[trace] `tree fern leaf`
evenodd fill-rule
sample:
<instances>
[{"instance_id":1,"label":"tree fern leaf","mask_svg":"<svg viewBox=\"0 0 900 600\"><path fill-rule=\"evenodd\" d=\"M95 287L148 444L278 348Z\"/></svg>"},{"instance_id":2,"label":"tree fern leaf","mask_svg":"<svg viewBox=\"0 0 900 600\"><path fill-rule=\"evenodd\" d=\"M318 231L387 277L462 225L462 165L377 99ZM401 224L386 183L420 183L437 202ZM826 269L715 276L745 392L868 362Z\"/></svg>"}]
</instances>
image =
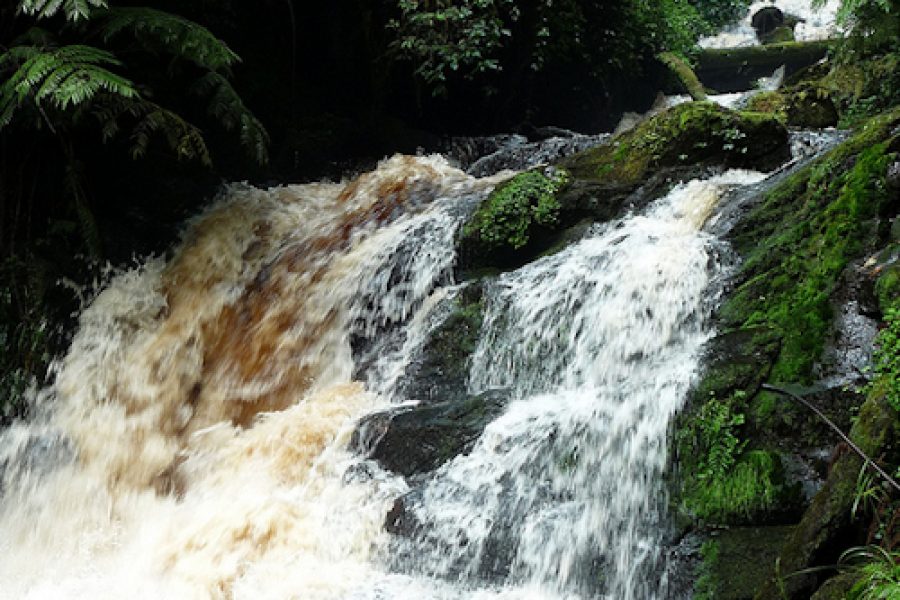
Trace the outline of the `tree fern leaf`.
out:
<instances>
[{"instance_id":1,"label":"tree fern leaf","mask_svg":"<svg viewBox=\"0 0 900 600\"><path fill-rule=\"evenodd\" d=\"M223 42L203 26L182 17L166 12L144 7L117 7L107 10L101 29L104 39L108 41L124 32L128 32L146 45L194 63L206 69L215 70L226 69L239 60L238 56Z\"/></svg>"},{"instance_id":2,"label":"tree fern leaf","mask_svg":"<svg viewBox=\"0 0 900 600\"><path fill-rule=\"evenodd\" d=\"M178 160L198 160L206 166L211 166L211 160L206 143L200 130L177 114L145 99L121 99L120 114L126 112L138 116L138 121L131 134L132 148L132 157L136 159L145 156L154 135L162 135L171 151L175 153Z\"/></svg>"},{"instance_id":3,"label":"tree fern leaf","mask_svg":"<svg viewBox=\"0 0 900 600\"><path fill-rule=\"evenodd\" d=\"M23 13L39 18L46 18L53 17L62 10L69 21L76 21L81 19L88 20L91 16L91 11L95 9L106 8L107 4L106 0L20 0L19 7Z\"/></svg>"},{"instance_id":4,"label":"tree fern leaf","mask_svg":"<svg viewBox=\"0 0 900 600\"><path fill-rule=\"evenodd\" d=\"M122 63L108 51L89 46L71 45L49 50L32 47L17 47L14 56L10 55L13 49L0 58L0 64L22 61L18 68L0 87L0 127L7 125L18 107L29 98L37 105L49 102L61 109L79 105L91 99L98 91L103 90L127 98L136 97L138 93L131 81L107 69L106 65L118 66Z\"/></svg>"},{"instance_id":5,"label":"tree fern leaf","mask_svg":"<svg viewBox=\"0 0 900 600\"><path fill-rule=\"evenodd\" d=\"M209 72L198 80L191 90L196 94L209 97L208 113L220 122L226 130L239 129L240 140L245 149L258 164L266 164L268 160L268 152L269 136L263 125L244 104L240 97L225 77L215 72Z\"/></svg>"}]
</instances>

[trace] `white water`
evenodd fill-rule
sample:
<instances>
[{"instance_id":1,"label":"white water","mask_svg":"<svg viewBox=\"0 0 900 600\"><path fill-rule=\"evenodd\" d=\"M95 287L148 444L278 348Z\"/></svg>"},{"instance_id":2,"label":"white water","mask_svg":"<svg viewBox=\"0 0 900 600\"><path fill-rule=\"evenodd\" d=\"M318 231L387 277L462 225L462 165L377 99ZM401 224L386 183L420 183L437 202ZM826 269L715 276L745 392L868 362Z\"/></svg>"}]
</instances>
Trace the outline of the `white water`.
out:
<instances>
[{"instance_id":1,"label":"white water","mask_svg":"<svg viewBox=\"0 0 900 600\"><path fill-rule=\"evenodd\" d=\"M195 222L171 261L154 260L115 278L84 313L71 350L58 366L57 384L43 393L39 417L0 436L0 596L6 598L500 598L657 598L665 588L661 551L665 497L661 482L669 424L695 374L698 350L710 334L706 321L720 273L714 237L702 232L724 186L760 180L758 174L739 172L679 186L647 210L599 228L565 251L504 275L488 288L484 333L472 362L471 391L505 387L514 399L504 414L490 424L472 452L447 464L408 498L410 510L426 527L410 539L390 538L382 526L393 500L410 490L406 482L348 453L346 444L358 418L389 405L396 382L434 324L431 311L452 293L453 238L467 206L485 195L499 179L473 179L436 158L395 157L350 184L315 184L263 190L237 186ZM366 384L356 380L352 340L370 340ZM380 347L376 341L399 333L395 344Z\"/></svg>"},{"instance_id":2,"label":"white water","mask_svg":"<svg viewBox=\"0 0 900 600\"><path fill-rule=\"evenodd\" d=\"M840 0L826 0L820 8L813 8L811 0L760 0L752 4L745 16L739 23L715 35L700 39L699 45L704 48L730 48L760 45L751 23L752 15L762 8L773 5L786 14L801 18L805 22L798 23L794 29L795 39L801 41L821 40L834 37L840 33L836 17L840 4Z\"/></svg>"}]
</instances>

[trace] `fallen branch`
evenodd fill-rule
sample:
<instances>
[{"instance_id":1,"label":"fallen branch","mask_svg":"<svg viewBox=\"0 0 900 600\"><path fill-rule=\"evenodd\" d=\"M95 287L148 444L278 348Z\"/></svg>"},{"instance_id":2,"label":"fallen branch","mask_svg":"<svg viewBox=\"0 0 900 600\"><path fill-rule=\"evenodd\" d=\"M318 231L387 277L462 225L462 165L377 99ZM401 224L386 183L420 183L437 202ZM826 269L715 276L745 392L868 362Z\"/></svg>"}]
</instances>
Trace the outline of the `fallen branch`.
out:
<instances>
[{"instance_id":1,"label":"fallen branch","mask_svg":"<svg viewBox=\"0 0 900 600\"><path fill-rule=\"evenodd\" d=\"M900 484L879 466L858 446L832 421L820 410L814 405L802 397L790 391L768 384L762 384L762 389L790 397L799 402L811 410L816 414L855 452L865 461L864 466L870 466L886 481L896 490L900 491Z\"/></svg>"}]
</instances>

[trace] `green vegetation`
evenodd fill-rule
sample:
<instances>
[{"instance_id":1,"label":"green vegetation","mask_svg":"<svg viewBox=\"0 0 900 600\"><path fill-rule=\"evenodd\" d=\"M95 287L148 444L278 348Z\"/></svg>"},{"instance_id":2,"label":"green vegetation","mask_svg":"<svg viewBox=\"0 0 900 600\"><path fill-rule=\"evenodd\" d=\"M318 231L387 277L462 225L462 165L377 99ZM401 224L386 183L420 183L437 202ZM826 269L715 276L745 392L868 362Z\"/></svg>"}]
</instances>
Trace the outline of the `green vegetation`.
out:
<instances>
[{"instance_id":1,"label":"green vegetation","mask_svg":"<svg viewBox=\"0 0 900 600\"><path fill-rule=\"evenodd\" d=\"M448 0L436 2L396 0L399 17L390 21L389 27L396 37L390 45L394 55L415 65L414 73L434 95L445 95L454 77L478 85L490 93L498 92L488 75L506 71L535 75L565 63L587 61L586 77L599 81L626 75L630 77L644 73L647 59L664 50L686 55L691 52L698 37L737 19L748 3L743 0L664 0L656 3L634 0L612 3L601 3L571 0L524 3L511 0Z\"/></svg>"},{"instance_id":2,"label":"green vegetation","mask_svg":"<svg viewBox=\"0 0 900 600\"><path fill-rule=\"evenodd\" d=\"M10 419L21 416L27 411L25 393L28 388L36 383L36 378L45 372L51 359L49 325L34 297L23 295L40 291L46 284L43 274L33 269L31 273L26 270L26 266L16 259L10 258L0 264L0 335L0 384L0 425L7 423ZM16 278L22 275L30 276L32 280L29 285L17 285Z\"/></svg>"},{"instance_id":3,"label":"green vegetation","mask_svg":"<svg viewBox=\"0 0 900 600\"><path fill-rule=\"evenodd\" d=\"M873 391L884 396L886 400L895 410L900 411L900 308L889 308L885 315L885 326L879 333L875 342L877 348L873 358L874 366Z\"/></svg>"},{"instance_id":4,"label":"green vegetation","mask_svg":"<svg viewBox=\"0 0 900 600\"><path fill-rule=\"evenodd\" d=\"M602 145L573 156L562 163L578 178L633 185L643 181L652 170L662 167L713 164L735 167L761 167L777 163L786 151L787 133L783 125L770 115L731 111L710 102L694 102L673 107Z\"/></svg>"},{"instance_id":5,"label":"green vegetation","mask_svg":"<svg viewBox=\"0 0 900 600\"><path fill-rule=\"evenodd\" d=\"M739 429L744 423L744 415L733 411L732 405L743 399L739 391L733 401L725 402L712 396L693 416L690 425L679 432L679 448L684 470L682 499L688 512L695 518L703 521L725 524L744 522L769 509L784 495L780 459L777 454L758 450L744 452L746 443L739 440Z\"/></svg>"},{"instance_id":6,"label":"green vegetation","mask_svg":"<svg viewBox=\"0 0 900 600\"><path fill-rule=\"evenodd\" d=\"M846 596L846 600L891 600L900 597L900 554L889 552L878 546L852 549L844 553L842 561L852 560L855 564L853 566L858 575L859 579ZM853 556L848 559L848 552Z\"/></svg>"},{"instance_id":7,"label":"green vegetation","mask_svg":"<svg viewBox=\"0 0 900 600\"><path fill-rule=\"evenodd\" d=\"M228 129L238 129L240 140L260 163L267 160L267 134L257 119L250 113L229 83L227 70L240 59L224 43L203 27L179 16L145 7L107 8L105 0L66 3L23 0L20 10L39 19L52 17L64 8L69 24L55 32L34 26L0 56L0 67L10 75L0 87L0 127L7 126L16 118L24 125L38 129L42 123L61 136L90 118L97 121L104 141L118 134L126 121L131 131L132 153L137 158L146 154L151 135L159 133L179 159L196 159L208 164L210 156L201 130L178 114L150 99L154 95L145 84L140 85L127 75L127 65L116 53L123 43L140 48L147 53L169 55L173 66L191 62L201 73L191 88L192 93L209 102L208 113ZM101 41L105 47L86 45L81 41Z\"/></svg>"},{"instance_id":8,"label":"green vegetation","mask_svg":"<svg viewBox=\"0 0 900 600\"><path fill-rule=\"evenodd\" d=\"M891 129L900 119L900 111L894 111L872 121L853 138L809 168L791 177L768 194L764 202L750 214L735 243L747 254L741 273L742 283L720 311L729 327L768 327L780 333L781 348L770 377L773 382L810 383L813 365L820 355L831 316L829 297L842 271L849 261L861 255L873 233L872 221L888 198L885 178L887 166L893 158Z\"/></svg>"},{"instance_id":9,"label":"green vegetation","mask_svg":"<svg viewBox=\"0 0 900 600\"><path fill-rule=\"evenodd\" d=\"M505 247L519 249L527 245L535 228L540 226L550 227L556 223L560 208L557 196L571 178L566 170L558 169L546 175L538 171L530 171L518 175L497 187L481 205L463 230L463 238L477 238L486 249Z\"/></svg>"},{"instance_id":10,"label":"green vegetation","mask_svg":"<svg viewBox=\"0 0 900 600\"><path fill-rule=\"evenodd\" d=\"M704 542L700 550L700 554L702 562L696 574L696 578L692 600L717 600L717 583L714 570L718 558L719 546L716 540L712 539Z\"/></svg>"}]
</instances>

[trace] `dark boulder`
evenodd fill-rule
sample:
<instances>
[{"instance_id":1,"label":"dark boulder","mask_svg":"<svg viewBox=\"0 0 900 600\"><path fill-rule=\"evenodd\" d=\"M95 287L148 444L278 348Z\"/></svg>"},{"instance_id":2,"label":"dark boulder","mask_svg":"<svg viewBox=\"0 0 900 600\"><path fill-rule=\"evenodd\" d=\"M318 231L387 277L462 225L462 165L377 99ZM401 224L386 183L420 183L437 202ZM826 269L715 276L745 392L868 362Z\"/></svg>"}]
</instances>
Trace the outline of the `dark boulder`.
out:
<instances>
[{"instance_id":1,"label":"dark boulder","mask_svg":"<svg viewBox=\"0 0 900 600\"><path fill-rule=\"evenodd\" d=\"M453 458L470 450L490 421L499 416L508 401L508 396L503 390L492 390L469 398L461 402L446 402L401 408L371 415L361 422L351 444L355 449L366 453L385 468L408 477L432 471Z\"/></svg>"},{"instance_id":2,"label":"dark boulder","mask_svg":"<svg viewBox=\"0 0 900 600\"><path fill-rule=\"evenodd\" d=\"M763 42L766 37L774 31L784 25L785 21L785 15L781 10L774 6L767 6L754 13L751 18L751 24L755 31L759 40Z\"/></svg>"}]
</instances>

